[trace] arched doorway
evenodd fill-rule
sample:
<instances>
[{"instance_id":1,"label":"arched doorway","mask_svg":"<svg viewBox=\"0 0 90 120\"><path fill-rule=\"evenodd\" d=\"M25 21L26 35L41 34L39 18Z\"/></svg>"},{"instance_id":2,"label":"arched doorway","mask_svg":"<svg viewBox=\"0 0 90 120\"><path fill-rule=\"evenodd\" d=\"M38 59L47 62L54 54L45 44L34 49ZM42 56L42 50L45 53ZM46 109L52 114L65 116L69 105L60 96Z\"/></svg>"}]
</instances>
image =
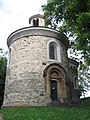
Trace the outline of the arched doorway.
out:
<instances>
[{"instance_id":1,"label":"arched doorway","mask_svg":"<svg viewBox=\"0 0 90 120\"><path fill-rule=\"evenodd\" d=\"M59 102L63 103L64 102L64 98L66 98L66 80L65 71L63 67L59 64L53 63L54 64L50 64L49 67L48 65L44 71L45 86L46 97L52 101L55 100L61 101Z\"/></svg>"}]
</instances>

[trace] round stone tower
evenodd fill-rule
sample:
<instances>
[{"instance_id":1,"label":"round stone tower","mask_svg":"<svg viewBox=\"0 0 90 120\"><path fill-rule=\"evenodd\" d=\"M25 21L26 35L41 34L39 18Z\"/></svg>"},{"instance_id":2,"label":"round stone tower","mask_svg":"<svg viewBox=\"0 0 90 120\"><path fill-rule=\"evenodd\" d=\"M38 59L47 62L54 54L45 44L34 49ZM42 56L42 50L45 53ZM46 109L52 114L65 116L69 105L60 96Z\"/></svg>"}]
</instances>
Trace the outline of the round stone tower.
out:
<instances>
[{"instance_id":1,"label":"round stone tower","mask_svg":"<svg viewBox=\"0 0 90 120\"><path fill-rule=\"evenodd\" d=\"M69 62L67 55L68 41L66 36L59 32L51 29L47 28L44 27L44 19L42 15L37 14L29 18L30 27L21 28L21 29L14 31L16 32L11 33L7 40L7 44L9 49L9 60L7 69L6 80L5 89L4 102L3 106L15 106L19 105L24 106L22 105L39 106L53 104L54 102L59 104L60 103L67 103L69 99L70 95L70 87Z\"/></svg>"}]
</instances>

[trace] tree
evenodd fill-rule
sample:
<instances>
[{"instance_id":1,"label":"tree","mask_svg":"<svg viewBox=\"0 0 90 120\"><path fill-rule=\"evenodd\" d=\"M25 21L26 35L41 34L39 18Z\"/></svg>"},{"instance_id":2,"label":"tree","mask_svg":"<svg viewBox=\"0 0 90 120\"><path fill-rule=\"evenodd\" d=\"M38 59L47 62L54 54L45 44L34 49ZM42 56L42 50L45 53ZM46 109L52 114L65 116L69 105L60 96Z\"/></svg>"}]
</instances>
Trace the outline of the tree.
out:
<instances>
[{"instance_id":1,"label":"tree","mask_svg":"<svg viewBox=\"0 0 90 120\"><path fill-rule=\"evenodd\" d=\"M51 25L52 28L57 29L61 31L68 36L68 38L72 37L75 39L71 40L69 38L69 46L75 50L80 51L80 52L82 56L81 56L84 60L84 62L88 65L90 65L90 1L88 0L48 0L46 5L43 5L44 17L45 17L46 25Z\"/></svg>"},{"instance_id":2,"label":"tree","mask_svg":"<svg viewBox=\"0 0 90 120\"><path fill-rule=\"evenodd\" d=\"M6 72L7 58L6 58L2 49L0 49L0 107L3 103L4 91L5 82Z\"/></svg>"},{"instance_id":3,"label":"tree","mask_svg":"<svg viewBox=\"0 0 90 120\"><path fill-rule=\"evenodd\" d=\"M69 41L69 45L70 53L75 55L73 56L77 59L78 55L79 56L79 60L77 60L81 63L80 61L82 61L83 64L80 64L79 79L83 84L81 84L81 86L84 85L84 89L86 85L88 87L86 81L90 82L90 77L86 73L90 72L90 0L47 0L47 4L46 4L42 6L44 13L45 20L46 22L46 26L48 26L54 29L56 29L60 31L65 34L68 38ZM82 76L81 73L84 73Z\"/></svg>"}]
</instances>

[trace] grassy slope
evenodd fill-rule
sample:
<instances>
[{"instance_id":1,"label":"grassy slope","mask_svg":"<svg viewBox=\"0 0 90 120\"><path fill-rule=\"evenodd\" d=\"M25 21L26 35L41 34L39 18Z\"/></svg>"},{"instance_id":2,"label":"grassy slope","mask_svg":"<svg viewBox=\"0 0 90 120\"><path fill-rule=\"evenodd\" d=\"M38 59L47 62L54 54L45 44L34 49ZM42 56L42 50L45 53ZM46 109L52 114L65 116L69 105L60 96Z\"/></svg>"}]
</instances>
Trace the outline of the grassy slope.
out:
<instances>
[{"instance_id":1,"label":"grassy slope","mask_svg":"<svg viewBox=\"0 0 90 120\"><path fill-rule=\"evenodd\" d=\"M89 99L85 99L81 101L81 105L76 107L57 107L53 106L55 107L50 106L46 107L23 107L7 108L2 108L4 109L0 110L0 113L2 113L4 117L4 120L90 120L90 97Z\"/></svg>"}]
</instances>

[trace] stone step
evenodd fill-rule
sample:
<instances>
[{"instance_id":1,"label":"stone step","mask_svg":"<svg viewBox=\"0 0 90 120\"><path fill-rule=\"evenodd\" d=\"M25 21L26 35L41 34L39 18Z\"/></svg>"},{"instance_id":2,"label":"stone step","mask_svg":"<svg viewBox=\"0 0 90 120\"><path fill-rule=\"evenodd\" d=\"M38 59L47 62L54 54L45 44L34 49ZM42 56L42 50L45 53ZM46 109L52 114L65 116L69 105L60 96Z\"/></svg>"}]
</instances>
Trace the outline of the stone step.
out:
<instances>
[{"instance_id":1,"label":"stone step","mask_svg":"<svg viewBox=\"0 0 90 120\"><path fill-rule=\"evenodd\" d=\"M61 104L62 103L58 100L52 100L52 101L51 105L56 106L60 106Z\"/></svg>"}]
</instances>

